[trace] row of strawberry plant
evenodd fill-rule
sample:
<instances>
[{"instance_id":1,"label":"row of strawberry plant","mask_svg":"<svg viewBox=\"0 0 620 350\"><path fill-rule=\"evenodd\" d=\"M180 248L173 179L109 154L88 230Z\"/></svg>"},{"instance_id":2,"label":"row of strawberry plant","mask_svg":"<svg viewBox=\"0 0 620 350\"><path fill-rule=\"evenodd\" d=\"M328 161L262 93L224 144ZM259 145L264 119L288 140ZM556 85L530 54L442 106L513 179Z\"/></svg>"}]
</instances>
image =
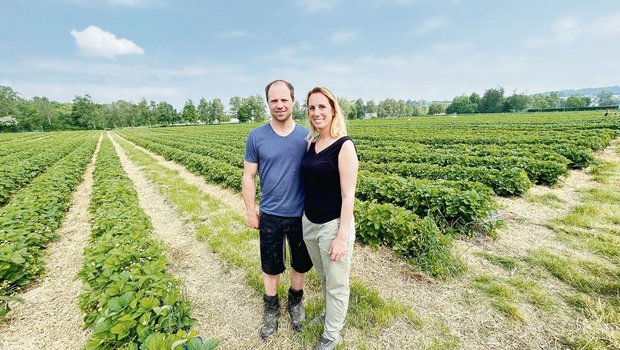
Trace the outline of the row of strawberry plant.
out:
<instances>
[{"instance_id":1,"label":"row of strawberry plant","mask_svg":"<svg viewBox=\"0 0 620 350\"><path fill-rule=\"evenodd\" d=\"M241 191L241 187L242 169L238 168L220 160L181 150L155 142L142 139L126 133L120 133L123 137L139 146L143 147L162 156L168 160L173 160L185 165L188 169L205 177L208 181L219 184L224 187L232 189L238 192Z\"/></svg>"},{"instance_id":2,"label":"row of strawberry plant","mask_svg":"<svg viewBox=\"0 0 620 350\"><path fill-rule=\"evenodd\" d=\"M60 226L62 217L69 208L72 193L79 183L95 148L97 141L96 135L92 133L89 140L66 157L48 169L47 172L36 178L30 185L21 191L5 206L0 209L0 282L0 296L6 296L16 293L23 287L27 285L44 271L44 249L52 239L56 238L56 229Z\"/></svg>"},{"instance_id":3,"label":"row of strawberry plant","mask_svg":"<svg viewBox=\"0 0 620 350\"><path fill-rule=\"evenodd\" d=\"M431 145L399 141L378 141L370 142L366 140L360 140L356 142L356 147L361 150L370 149L376 149L388 151L406 152L410 149L445 154L464 154L472 156L484 157L488 156L513 157L525 157L542 160L548 160L564 163L568 160L568 168L579 169L584 168L592 164L594 158L590 149L585 147L569 144L556 144L552 145L536 144L508 145L503 146L484 144L476 145L462 144L440 145Z\"/></svg>"},{"instance_id":4,"label":"row of strawberry plant","mask_svg":"<svg viewBox=\"0 0 620 350\"><path fill-rule=\"evenodd\" d=\"M0 159L3 163L11 158L5 158L7 157L12 157L16 156L19 157L14 159L25 158L20 156L21 153L32 152L32 148L40 148L40 145L47 143L52 144L55 142L60 142L69 138L68 135L73 136L70 138L83 136L84 132L62 132L64 133L59 133L44 135L43 136L39 135L35 138L25 136L22 138L3 143L0 149Z\"/></svg>"},{"instance_id":5,"label":"row of strawberry plant","mask_svg":"<svg viewBox=\"0 0 620 350\"><path fill-rule=\"evenodd\" d=\"M549 185L557 183L560 177L567 173L567 161L564 163L534 159L525 157L494 157L496 156L483 157L471 156L463 154L451 154L445 155L440 153L418 152L415 150L409 150L406 152L388 152L380 150L366 150L357 152L361 161L371 161L377 163L405 162L410 163L428 163L442 165L451 165L474 166L472 167L483 166L500 170L517 168L522 169L526 172L531 181L537 184Z\"/></svg>"},{"instance_id":6,"label":"row of strawberry plant","mask_svg":"<svg viewBox=\"0 0 620 350\"><path fill-rule=\"evenodd\" d=\"M385 246L389 247L400 256L412 261L424 271L434 276L444 276L456 274L462 269L462 265L452 253L451 248L451 238L442 232L431 217L422 218L411 211L388 203L381 204L365 201L356 200L354 212L357 241L372 246Z\"/></svg>"},{"instance_id":7,"label":"row of strawberry plant","mask_svg":"<svg viewBox=\"0 0 620 350\"><path fill-rule=\"evenodd\" d=\"M222 161L239 168L243 168L243 153L238 149L234 152L224 150L217 144L209 142L201 142L183 137L182 140L176 140L174 136L139 136L142 141L154 142L181 150L205 156Z\"/></svg>"},{"instance_id":8,"label":"row of strawberry plant","mask_svg":"<svg viewBox=\"0 0 620 350\"><path fill-rule=\"evenodd\" d=\"M422 217L431 216L435 217L439 225L447 230L454 228L460 233L469 234L482 228L479 224L488 218L490 212L495 206L492 198L493 192L487 187L479 183L467 181L432 180L420 179L408 179L393 175L388 175L360 172L356 195L360 200L373 201L381 203L390 203L411 211Z\"/></svg>"},{"instance_id":9,"label":"row of strawberry plant","mask_svg":"<svg viewBox=\"0 0 620 350\"><path fill-rule=\"evenodd\" d=\"M362 162L359 169L373 172L377 172L396 175L404 177L410 177L433 180L439 179L448 180L465 180L482 183L490 188L499 196L523 195L532 185L525 171L517 168L500 170L487 168L483 166L471 167L456 165L441 166L436 164L424 163L400 163L392 162L385 164L381 164L369 162Z\"/></svg>"},{"instance_id":10,"label":"row of strawberry plant","mask_svg":"<svg viewBox=\"0 0 620 350\"><path fill-rule=\"evenodd\" d=\"M423 130L416 130L407 134L403 134L404 130L399 130L398 133L387 136L390 139L399 141L416 142L434 145L459 144L493 144L497 145L518 144L548 144L569 143L574 145L587 147L595 151L603 149L610 143L612 139L618 135L618 131L609 129L600 129L596 130L588 130L572 133L548 133L544 134L538 133L534 135L527 134L518 134L508 131L501 134L486 134L482 131L475 131L459 133L454 130L439 130L431 132L427 132ZM375 141L381 141L387 137L381 133L372 132L372 129L363 128L351 133L351 137Z\"/></svg>"},{"instance_id":11,"label":"row of strawberry plant","mask_svg":"<svg viewBox=\"0 0 620 350\"><path fill-rule=\"evenodd\" d=\"M184 345L194 344L195 349L214 347L214 341L201 345L194 332L188 331L195 321L189 315L190 303L182 298L179 281L166 272L167 261L161 244L151 236L152 227L149 219L139 205L137 194L132 183L123 170L118 157L110 141L107 137L102 143L96 163L93 192L90 207L92 218L91 245L85 249L83 266L78 275L83 281L83 290L80 296L80 306L85 314L84 321L86 326L93 329L92 338L86 345L86 349L110 349L114 348L131 349L180 349Z\"/></svg>"},{"instance_id":12,"label":"row of strawberry plant","mask_svg":"<svg viewBox=\"0 0 620 350\"><path fill-rule=\"evenodd\" d=\"M22 152L17 155L5 158L0 166L0 206L5 204L8 200L11 194L29 183L38 175L45 172L49 167L67 155L76 148L81 146L84 142L88 142L89 136L83 136L73 139L66 138L62 140L54 140L34 145L30 148L28 152Z\"/></svg>"}]
</instances>

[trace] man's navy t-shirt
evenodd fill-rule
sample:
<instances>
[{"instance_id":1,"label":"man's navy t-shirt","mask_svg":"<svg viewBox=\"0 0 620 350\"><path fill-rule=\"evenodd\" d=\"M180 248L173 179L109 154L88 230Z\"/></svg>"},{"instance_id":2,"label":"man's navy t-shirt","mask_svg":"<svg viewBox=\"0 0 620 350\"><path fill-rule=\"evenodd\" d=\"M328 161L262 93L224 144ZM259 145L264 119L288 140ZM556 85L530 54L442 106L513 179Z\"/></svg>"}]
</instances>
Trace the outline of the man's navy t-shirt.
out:
<instances>
[{"instance_id":1,"label":"man's navy t-shirt","mask_svg":"<svg viewBox=\"0 0 620 350\"><path fill-rule=\"evenodd\" d=\"M300 170L301 162L306 152L307 143L306 138L309 132L307 128L297 125L292 132L285 136L278 135L268 123L251 131L246 142L245 160L252 163L257 163L261 187L260 211L268 214L286 217L301 217L303 212L304 198L303 188L300 177Z\"/></svg>"}]
</instances>

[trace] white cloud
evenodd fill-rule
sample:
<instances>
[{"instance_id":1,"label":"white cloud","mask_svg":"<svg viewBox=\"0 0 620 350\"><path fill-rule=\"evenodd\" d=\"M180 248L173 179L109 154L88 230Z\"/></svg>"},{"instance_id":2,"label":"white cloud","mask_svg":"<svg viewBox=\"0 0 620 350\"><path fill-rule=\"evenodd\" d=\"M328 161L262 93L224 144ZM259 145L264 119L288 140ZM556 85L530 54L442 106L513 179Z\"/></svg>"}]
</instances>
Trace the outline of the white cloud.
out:
<instances>
[{"instance_id":1,"label":"white cloud","mask_svg":"<svg viewBox=\"0 0 620 350\"><path fill-rule=\"evenodd\" d=\"M231 30L233 31L219 33L215 35L218 38L246 38L250 36L246 31L240 30Z\"/></svg>"},{"instance_id":2,"label":"white cloud","mask_svg":"<svg viewBox=\"0 0 620 350\"><path fill-rule=\"evenodd\" d=\"M133 41L123 38L118 38L112 33L103 30L95 26L91 25L81 31L71 30L71 35L75 38L77 47L85 54L89 56L110 58L114 58L119 55L140 55L144 54L144 49L136 45Z\"/></svg>"},{"instance_id":3,"label":"white cloud","mask_svg":"<svg viewBox=\"0 0 620 350\"><path fill-rule=\"evenodd\" d=\"M295 3L298 7L302 8L305 12L310 13L315 13L323 11L330 11L334 9L338 4L340 0L296 0Z\"/></svg>"},{"instance_id":4,"label":"white cloud","mask_svg":"<svg viewBox=\"0 0 620 350\"><path fill-rule=\"evenodd\" d=\"M412 33L414 35L420 35L432 32L437 30L445 26L446 22L445 18L439 17L433 17L426 20L419 25Z\"/></svg>"},{"instance_id":5,"label":"white cloud","mask_svg":"<svg viewBox=\"0 0 620 350\"><path fill-rule=\"evenodd\" d=\"M542 36L532 37L526 40L525 45L526 47L537 48L564 45L574 42L577 38L584 30L583 26L577 18L571 17L561 17L551 25L551 33L546 36Z\"/></svg>"},{"instance_id":6,"label":"white cloud","mask_svg":"<svg viewBox=\"0 0 620 350\"><path fill-rule=\"evenodd\" d=\"M352 31L340 31L332 34L330 37L331 42L335 44L340 44L347 43L353 41L357 37L357 33L356 33Z\"/></svg>"}]
</instances>

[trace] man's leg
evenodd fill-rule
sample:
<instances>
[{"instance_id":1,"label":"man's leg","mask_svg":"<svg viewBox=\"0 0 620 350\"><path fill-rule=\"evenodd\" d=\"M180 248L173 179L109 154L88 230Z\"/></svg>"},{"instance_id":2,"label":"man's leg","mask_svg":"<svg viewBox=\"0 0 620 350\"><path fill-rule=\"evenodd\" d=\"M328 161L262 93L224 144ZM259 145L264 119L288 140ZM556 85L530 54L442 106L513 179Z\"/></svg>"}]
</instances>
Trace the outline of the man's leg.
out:
<instances>
[{"instance_id":1,"label":"man's leg","mask_svg":"<svg viewBox=\"0 0 620 350\"><path fill-rule=\"evenodd\" d=\"M312 262L309 255L303 237L302 218L291 218L290 225L285 228L287 234L291 259L291 286L288 293L288 311L290 315L292 327L296 331L301 331L303 323L305 319L305 312L302 301L306 272L312 268Z\"/></svg>"},{"instance_id":2,"label":"man's leg","mask_svg":"<svg viewBox=\"0 0 620 350\"><path fill-rule=\"evenodd\" d=\"M306 273L302 273L298 272L293 269L291 269L291 285L292 289L297 290L303 290L305 282L305 279Z\"/></svg>"},{"instance_id":3,"label":"man's leg","mask_svg":"<svg viewBox=\"0 0 620 350\"><path fill-rule=\"evenodd\" d=\"M264 339L274 334L278 328L278 319L280 315L280 310L277 292L277 288L281 273L284 271L284 236L281 230L281 222L282 218L264 213L260 215L260 224L259 226L260 240L261 264L263 273L263 278L265 293L263 297L264 301L264 321L261 330L261 337Z\"/></svg>"},{"instance_id":4,"label":"man's leg","mask_svg":"<svg viewBox=\"0 0 620 350\"><path fill-rule=\"evenodd\" d=\"M277 293L277 288L280 278L280 274L276 275L271 275L263 272L263 279L264 285L265 295L270 296L275 296ZM303 287L303 279L302 281L302 289Z\"/></svg>"}]
</instances>

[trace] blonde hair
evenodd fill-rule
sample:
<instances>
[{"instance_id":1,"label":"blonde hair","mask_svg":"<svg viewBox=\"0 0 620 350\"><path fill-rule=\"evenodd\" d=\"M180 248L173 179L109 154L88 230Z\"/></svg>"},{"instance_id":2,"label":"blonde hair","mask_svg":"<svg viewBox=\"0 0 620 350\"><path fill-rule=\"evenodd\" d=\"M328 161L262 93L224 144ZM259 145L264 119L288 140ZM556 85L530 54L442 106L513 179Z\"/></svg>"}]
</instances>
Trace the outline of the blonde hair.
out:
<instances>
[{"instance_id":1,"label":"blonde hair","mask_svg":"<svg viewBox=\"0 0 620 350\"><path fill-rule=\"evenodd\" d=\"M308 102L311 95L319 93L325 96L328 100L331 106L334 111L334 115L331 123L330 132L331 137L335 138L347 135L347 131L346 126L345 119L336 97L328 88L324 87L315 87L308 92L306 100L306 106L308 106ZM307 116L310 132L309 138L315 139L318 133L317 129L314 126L311 121L310 116L309 109L307 112Z\"/></svg>"}]
</instances>

